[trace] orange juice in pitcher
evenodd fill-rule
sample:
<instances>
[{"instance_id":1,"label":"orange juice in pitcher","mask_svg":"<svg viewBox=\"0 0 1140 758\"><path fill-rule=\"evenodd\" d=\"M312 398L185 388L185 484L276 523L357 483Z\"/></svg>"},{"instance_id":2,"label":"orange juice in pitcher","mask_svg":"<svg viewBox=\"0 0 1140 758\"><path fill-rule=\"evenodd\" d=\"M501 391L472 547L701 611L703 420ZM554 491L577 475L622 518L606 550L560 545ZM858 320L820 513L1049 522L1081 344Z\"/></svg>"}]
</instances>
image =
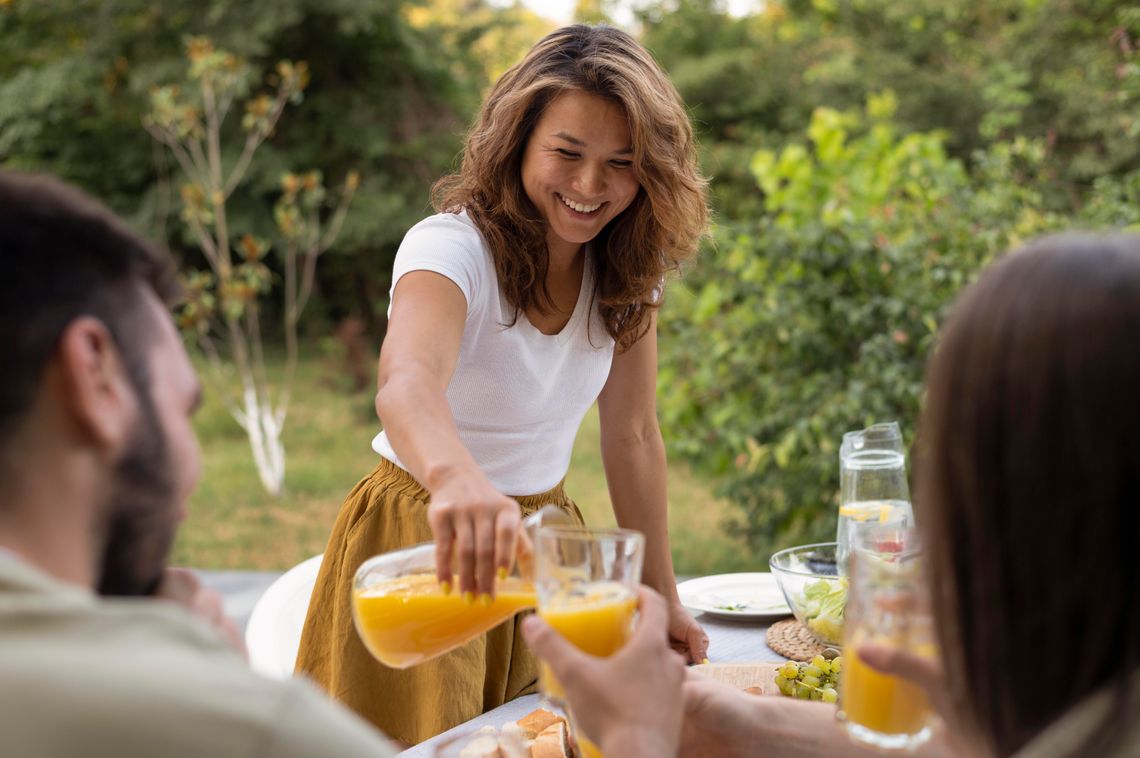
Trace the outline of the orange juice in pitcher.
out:
<instances>
[{"instance_id":1,"label":"orange juice in pitcher","mask_svg":"<svg viewBox=\"0 0 1140 758\"><path fill-rule=\"evenodd\" d=\"M437 581L435 544L424 543L377 555L364 562L353 575L352 608L356 629L369 652L386 665L395 668L407 668L445 653L466 643L523 610L536 607L537 602L533 581L533 555L520 549L512 575L497 581L494 600L489 603L465 600L459 589L458 577L453 577L452 590L446 593ZM523 527L533 545L535 532L542 524L566 524L572 520L566 512L547 504L523 520Z\"/></svg>"},{"instance_id":2,"label":"orange juice in pitcher","mask_svg":"<svg viewBox=\"0 0 1140 758\"><path fill-rule=\"evenodd\" d=\"M378 582L353 589L353 614L358 633L368 650L384 664L394 668L407 668L458 647L501 623L522 610L535 607L536 599L532 582L513 577L498 582L494 599L489 605L466 602L457 590L444 594L433 573L419 573Z\"/></svg>"}]
</instances>

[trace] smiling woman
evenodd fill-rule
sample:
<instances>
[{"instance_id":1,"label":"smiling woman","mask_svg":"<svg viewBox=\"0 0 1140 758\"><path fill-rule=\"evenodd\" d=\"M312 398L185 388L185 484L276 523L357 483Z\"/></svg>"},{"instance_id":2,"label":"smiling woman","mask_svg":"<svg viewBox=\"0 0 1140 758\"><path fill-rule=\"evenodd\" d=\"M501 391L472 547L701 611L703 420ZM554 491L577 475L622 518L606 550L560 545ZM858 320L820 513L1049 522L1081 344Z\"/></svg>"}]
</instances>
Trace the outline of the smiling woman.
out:
<instances>
[{"instance_id":1,"label":"smiling woman","mask_svg":"<svg viewBox=\"0 0 1140 758\"><path fill-rule=\"evenodd\" d=\"M696 663L704 659L708 639L680 602L675 585L667 532L664 446L656 415L656 310L662 302L665 275L693 255L707 224L706 183L697 168L695 143L683 103L653 58L626 33L607 27L571 26L548 35L494 85L467 140L461 170L434 187L437 214L410 229L396 256L388 332L380 355L376 409L384 429L373 441L380 465L349 495L333 528L303 634L297 667L388 733L415 743L533 689L538 665L519 641L515 622L507 622L467 646L410 670L392 671L373 660L352 630L350 579L370 555L430 539L436 543L436 581L470 602L493 603L495 576L514 560L520 517L550 502L582 521L578 508L562 489L576 433L590 405L598 402L602 455L616 522L646 534L645 581L665 595L670 638Z\"/></svg>"}]
</instances>

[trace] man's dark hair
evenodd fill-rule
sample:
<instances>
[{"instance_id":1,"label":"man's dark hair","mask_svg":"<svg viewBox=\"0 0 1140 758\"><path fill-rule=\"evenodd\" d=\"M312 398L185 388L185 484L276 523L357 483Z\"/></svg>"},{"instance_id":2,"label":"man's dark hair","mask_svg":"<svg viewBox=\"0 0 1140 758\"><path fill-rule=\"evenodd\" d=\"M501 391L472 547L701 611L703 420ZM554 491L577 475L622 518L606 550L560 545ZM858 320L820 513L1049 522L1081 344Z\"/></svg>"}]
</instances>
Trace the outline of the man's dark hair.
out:
<instances>
[{"instance_id":1,"label":"man's dark hair","mask_svg":"<svg viewBox=\"0 0 1140 758\"><path fill-rule=\"evenodd\" d=\"M0 367L0 444L5 443L30 406L35 390L64 330L75 318L86 315L100 319L110 329L137 390L146 386L145 348L153 323L141 315L142 294L148 286L163 302L171 302L177 291L172 258L135 233L104 207L77 189L51 177L0 171Z\"/></svg>"}]
</instances>

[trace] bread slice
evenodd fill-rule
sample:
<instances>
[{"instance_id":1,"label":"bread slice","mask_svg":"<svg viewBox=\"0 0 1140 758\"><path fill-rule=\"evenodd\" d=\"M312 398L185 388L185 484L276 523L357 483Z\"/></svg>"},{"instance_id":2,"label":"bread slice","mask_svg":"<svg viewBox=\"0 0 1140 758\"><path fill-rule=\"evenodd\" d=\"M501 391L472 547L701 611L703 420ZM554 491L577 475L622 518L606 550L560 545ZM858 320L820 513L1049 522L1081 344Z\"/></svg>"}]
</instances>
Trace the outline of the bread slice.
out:
<instances>
[{"instance_id":1,"label":"bread slice","mask_svg":"<svg viewBox=\"0 0 1140 758\"><path fill-rule=\"evenodd\" d=\"M565 723L565 719L561 716L545 709L540 708L528 714L517 721L518 727L521 728L526 738L533 740L541 733L553 724L560 722Z\"/></svg>"},{"instance_id":2,"label":"bread slice","mask_svg":"<svg viewBox=\"0 0 1140 758\"><path fill-rule=\"evenodd\" d=\"M462 749L459 754L459 758L503 758L499 748L498 730L490 726L481 728L474 736Z\"/></svg>"},{"instance_id":3,"label":"bread slice","mask_svg":"<svg viewBox=\"0 0 1140 758\"><path fill-rule=\"evenodd\" d=\"M575 758L569 743L567 726L564 720L559 719L538 734L531 746L531 758Z\"/></svg>"},{"instance_id":4,"label":"bread slice","mask_svg":"<svg viewBox=\"0 0 1140 758\"><path fill-rule=\"evenodd\" d=\"M517 721L504 724L500 731L498 745L502 758L530 758L533 739L528 737Z\"/></svg>"}]
</instances>

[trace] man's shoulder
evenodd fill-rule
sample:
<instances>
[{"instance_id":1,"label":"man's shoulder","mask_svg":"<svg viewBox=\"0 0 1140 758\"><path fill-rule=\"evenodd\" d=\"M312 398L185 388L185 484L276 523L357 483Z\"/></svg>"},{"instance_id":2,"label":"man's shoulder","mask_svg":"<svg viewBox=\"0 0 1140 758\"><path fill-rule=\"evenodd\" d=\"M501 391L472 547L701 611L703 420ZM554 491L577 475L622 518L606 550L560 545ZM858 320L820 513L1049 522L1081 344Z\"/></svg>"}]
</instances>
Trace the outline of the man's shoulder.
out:
<instances>
[{"instance_id":1,"label":"man's shoulder","mask_svg":"<svg viewBox=\"0 0 1140 758\"><path fill-rule=\"evenodd\" d=\"M303 755L298 746L317 743L354 746L380 756L390 753L380 735L301 681L280 682L258 676L208 630L173 607L154 601L124 601L50 614L24 614L0 631L0 676L8 690L22 692L20 699L0 710L0 722L7 744L28 745L30 754L58 754L89 742L113 747L121 754L253 756L274 754ZM68 723L66 734L57 734L60 723Z\"/></svg>"}]
</instances>

